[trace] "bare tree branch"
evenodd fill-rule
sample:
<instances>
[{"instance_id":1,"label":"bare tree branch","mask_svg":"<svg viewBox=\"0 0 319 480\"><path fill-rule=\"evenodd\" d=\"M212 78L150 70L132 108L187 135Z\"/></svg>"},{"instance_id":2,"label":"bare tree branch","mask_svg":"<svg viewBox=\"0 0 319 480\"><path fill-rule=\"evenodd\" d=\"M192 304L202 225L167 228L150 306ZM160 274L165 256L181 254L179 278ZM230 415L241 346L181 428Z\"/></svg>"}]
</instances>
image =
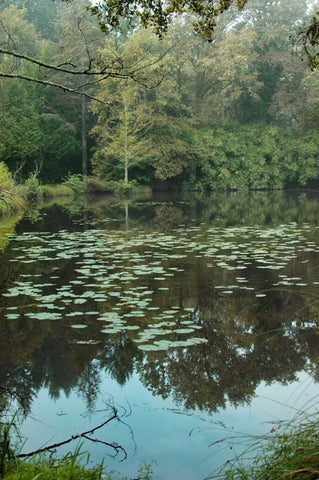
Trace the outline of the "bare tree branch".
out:
<instances>
[{"instance_id":1,"label":"bare tree branch","mask_svg":"<svg viewBox=\"0 0 319 480\"><path fill-rule=\"evenodd\" d=\"M86 92L83 89L107 80L108 78L131 79L146 88L154 88L160 85L164 77L163 73L150 85L146 78L139 75L144 71L160 62L167 54L172 47L168 49L152 61L143 65L141 60L132 65L126 66L120 58L117 58L117 67L104 65L100 69L92 68L93 61L90 57L90 53L87 47L87 53L89 57L89 67L81 70L76 66L69 62L64 63L57 65L53 65L39 60L28 55L9 50L0 46L0 54L7 55L17 59L24 60L48 71L57 72L73 76L84 78L88 78L95 77L95 79L86 81L75 87L70 87L64 84L33 76L28 76L21 73L4 72L0 72L0 78L14 78L23 80L61 89L66 92L83 96L91 100L97 101L101 103L108 103L91 94ZM67 65L73 68L66 68Z\"/></svg>"},{"instance_id":2,"label":"bare tree branch","mask_svg":"<svg viewBox=\"0 0 319 480\"><path fill-rule=\"evenodd\" d=\"M77 67L69 62L58 65L53 65L39 60L28 55L13 51L0 47L0 54L5 54L12 57L24 60L43 68L47 70L52 70L56 72L69 74L72 75L83 75L83 74L92 76L105 75L108 69L112 70L111 66L104 65L103 68L96 70L75 70L63 68L65 65L69 65L76 69ZM114 71L109 72L109 74L115 76L120 75L118 66Z\"/></svg>"},{"instance_id":3,"label":"bare tree branch","mask_svg":"<svg viewBox=\"0 0 319 480\"><path fill-rule=\"evenodd\" d=\"M91 429L81 433L73 435L69 438L63 441L41 448L28 453L22 453L16 456L19 458L24 458L33 456L37 454L42 453L53 450L61 446L68 444L77 439L81 438L85 438L91 441L95 442L102 443L112 448L116 451L115 456L117 455L120 450L123 454L123 460L127 458L127 454L125 449L121 446L116 443L109 443L98 439L94 439L88 436L92 434L96 431L100 429L115 419L119 419L117 410L113 406L113 415L103 422L97 426Z\"/></svg>"},{"instance_id":4,"label":"bare tree branch","mask_svg":"<svg viewBox=\"0 0 319 480\"><path fill-rule=\"evenodd\" d=\"M43 80L33 77L26 76L21 74L16 74L4 73L0 72L0 78L14 78L23 80L40 84L61 89L66 92L72 93L77 95L81 95L91 100L94 100L104 104L107 103L99 99L93 95L91 95L85 92L81 91L76 88L71 88L64 85L53 82L47 81L48 80Z\"/></svg>"}]
</instances>

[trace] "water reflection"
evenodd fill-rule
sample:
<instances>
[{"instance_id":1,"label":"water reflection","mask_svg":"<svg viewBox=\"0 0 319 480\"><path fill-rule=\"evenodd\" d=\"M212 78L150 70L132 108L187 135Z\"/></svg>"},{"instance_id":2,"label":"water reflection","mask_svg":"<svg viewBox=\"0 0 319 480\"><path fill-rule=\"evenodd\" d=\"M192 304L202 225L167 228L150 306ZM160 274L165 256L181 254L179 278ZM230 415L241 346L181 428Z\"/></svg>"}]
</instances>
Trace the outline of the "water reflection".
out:
<instances>
[{"instance_id":1,"label":"water reflection","mask_svg":"<svg viewBox=\"0 0 319 480\"><path fill-rule=\"evenodd\" d=\"M318 200L301 193L295 195L277 192L272 194L220 194L207 198L184 197L120 200L100 197L77 204L54 205L18 223L11 242L5 237L0 265L2 288L0 323L0 382L2 395L18 394L27 413L39 389L46 387L52 399L76 391L84 398L88 409L93 410L99 393L102 377L106 375L123 385L136 373L147 389L163 398L171 397L180 405L212 412L224 407L228 401L235 406L251 400L260 382L292 382L299 371L308 370L317 380L319 343L317 324L319 320L318 285ZM232 232L229 228L242 226L254 228ZM279 228L284 250L275 236ZM264 237L263 228L276 228ZM271 269L262 268L265 257ZM287 258L276 271L281 256Z\"/></svg>"}]
</instances>

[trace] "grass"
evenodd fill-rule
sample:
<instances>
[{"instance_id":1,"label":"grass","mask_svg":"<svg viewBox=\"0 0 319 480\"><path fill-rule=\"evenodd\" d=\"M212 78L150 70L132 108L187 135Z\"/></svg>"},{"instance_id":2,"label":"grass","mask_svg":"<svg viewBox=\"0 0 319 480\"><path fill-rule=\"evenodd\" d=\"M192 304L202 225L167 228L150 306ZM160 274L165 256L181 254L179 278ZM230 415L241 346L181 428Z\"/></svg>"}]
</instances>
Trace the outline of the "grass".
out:
<instances>
[{"instance_id":1,"label":"grass","mask_svg":"<svg viewBox=\"0 0 319 480\"><path fill-rule=\"evenodd\" d=\"M269 434L256 437L250 443L244 453L227 462L218 473L206 478L224 480L319 480L319 419L318 414L308 415L300 412L291 422L278 422L271 430ZM78 447L74 454L70 454L58 460L50 458L37 456L29 461L20 462L13 456L7 443L6 449L4 474L1 476L6 480L35 480L39 479L48 480L111 480L115 478L113 473L106 473L102 465L91 468L83 465L83 455ZM141 464L136 478L142 480L151 480L153 472L151 465ZM87 454L86 466L90 460ZM7 438L6 434L3 439Z\"/></svg>"},{"instance_id":2,"label":"grass","mask_svg":"<svg viewBox=\"0 0 319 480\"><path fill-rule=\"evenodd\" d=\"M80 447L74 453L66 456L61 459L55 459L37 456L29 461L12 461L6 465L6 471L0 478L7 480L96 480L128 480L127 477L119 477L117 472L107 472L102 463L101 464L90 468L87 466L89 462L89 455L80 452ZM137 474L134 478L141 480L152 480L153 470L152 465L142 462L138 469Z\"/></svg>"},{"instance_id":3,"label":"grass","mask_svg":"<svg viewBox=\"0 0 319 480\"><path fill-rule=\"evenodd\" d=\"M45 199L47 198L64 197L64 196L69 197L74 195L74 191L69 186L62 184L52 185L50 184L40 185L41 197Z\"/></svg>"},{"instance_id":4,"label":"grass","mask_svg":"<svg viewBox=\"0 0 319 480\"><path fill-rule=\"evenodd\" d=\"M6 480L35 480L39 479L48 480L94 480L111 479L111 477L103 473L103 466L101 465L91 468L89 468L80 464L81 455L76 452L76 453L58 460L56 460L45 458L35 458L28 462L22 461L11 462L11 463L3 477Z\"/></svg>"},{"instance_id":5,"label":"grass","mask_svg":"<svg viewBox=\"0 0 319 480\"><path fill-rule=\"evenodd\" d=\"M69 453L61 458L53 458L52 453L47 455L48 452L42 453L27 454L29 460L21 460L21 457L25 457L25 454L19 454L24 444L19 428L15 422L20 420L18 411L12 415L11 420L0 421L0 478L7 480L36 480L40 479L47 480L113 480L118 479L127 480L127 478L119 477L117 472L112 472L106 471L102 461L101 463L89 468L90 456L87 452L82 451L82 443L78 444L73 453ZM152 465L142 462L139 467L135 477L141 480L151 480L153 473ZM3 420L8 416L9 409L3 416Z\"/></svg>"},{"instance_id":6,"label":"grass","mask_svg":"<svg viewBox=\"0 0 319 480\"><path fill-rule=\"evenodd\" d=\"M0 192L0 217L20 211L24 209L26 205L25 197L17 190L19 189L15 189L7 193Z\"/></svg>"},{"instance_id":7,"label":"grass","mask_svg":"<svg viewBox=\"0 0 319 480\"><path fill-rule=\"evenodd\" d=\"M23 209L25 205L25 199L22 191L20 187L14 181L10 172L8 168L4 163L0 161L0 217Z\"/></svg>"},{"instance_id":8,"label":"grass","mask_svg":"<svg viewBox=\"0 0 319 480\"><path fill-rule=\"evenodd\" d=\"M293 421L287 422L279 422L274 426L268 435L257 437L241 455L227 462L217 474L210 477L211 479L234 480L319 480L319 418L318 413L310 415L303 412L298 414Z\"/></svg>"}]
</instances>

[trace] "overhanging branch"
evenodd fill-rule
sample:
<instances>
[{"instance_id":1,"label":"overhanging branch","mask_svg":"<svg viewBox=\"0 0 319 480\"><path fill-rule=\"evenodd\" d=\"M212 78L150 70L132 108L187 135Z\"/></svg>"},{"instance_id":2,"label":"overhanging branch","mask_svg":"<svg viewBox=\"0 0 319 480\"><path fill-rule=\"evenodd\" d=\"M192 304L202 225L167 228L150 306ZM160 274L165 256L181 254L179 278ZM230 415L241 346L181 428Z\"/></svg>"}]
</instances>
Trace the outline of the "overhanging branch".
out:
<instances>
[{"instance_id":1,"label":"overhanging branch","mask_svg":"<svg viewBox=\"0 0 319 480\"><path fill-rule=\"evenodd\" d=\"M91 94L81 91L77 88L71 88L61 84L45 80L41 80L41 79L20 74L16 74L6 73L0 72L0 78L5 78L25 80L26 81L36 83L47 86L58 88L66 92L78 95L81 95L91 100L99 101L97 102L105 104L108 102L103 101Z\"/></svg>"},{"instance_id":2,"label":"overhanging branch","mask_svg":"<svg viewBox=\"0 0 319 480\"><path fill-rule=\"evenodd\" d=\"M64 63L59 65L53 65L42 61L28 55L13 51L0 47L0 54L7 55L17 59L24 60L28 62L44 68L49 71L51 70L56 72L63 73L71 75L83 75L97 76L102 75L109 74L114 76L121 75L120 71L123 67L122 66L115 68L111 66L105 65L99 69L77 69L77 66L70 63ZM65 67L68 64L74 69L66 68Z\"/></svg>"}]
</instances>

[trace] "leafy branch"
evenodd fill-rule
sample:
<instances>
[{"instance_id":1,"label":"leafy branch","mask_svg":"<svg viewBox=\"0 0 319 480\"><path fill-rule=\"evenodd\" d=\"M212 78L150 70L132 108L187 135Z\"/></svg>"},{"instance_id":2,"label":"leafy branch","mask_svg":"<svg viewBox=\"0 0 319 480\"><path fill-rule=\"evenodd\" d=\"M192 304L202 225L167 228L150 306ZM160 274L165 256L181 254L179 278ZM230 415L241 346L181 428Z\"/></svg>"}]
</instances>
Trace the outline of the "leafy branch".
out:
<instances>
[{"instance_id":1,"label":"leafy branch","mask_svg":"<svg viewBox=\"0 0 319 480\"><path fill-rule=\"evenodd\" d=\"M317 11L312 18L311 23L300 30L297 34L292 37L293 44L295 47L300 46L302 47L302 51L306 54L308 60L308 64L311 70L316 70L319 66L319 11Z\"/></svg>"}]
</instances>

